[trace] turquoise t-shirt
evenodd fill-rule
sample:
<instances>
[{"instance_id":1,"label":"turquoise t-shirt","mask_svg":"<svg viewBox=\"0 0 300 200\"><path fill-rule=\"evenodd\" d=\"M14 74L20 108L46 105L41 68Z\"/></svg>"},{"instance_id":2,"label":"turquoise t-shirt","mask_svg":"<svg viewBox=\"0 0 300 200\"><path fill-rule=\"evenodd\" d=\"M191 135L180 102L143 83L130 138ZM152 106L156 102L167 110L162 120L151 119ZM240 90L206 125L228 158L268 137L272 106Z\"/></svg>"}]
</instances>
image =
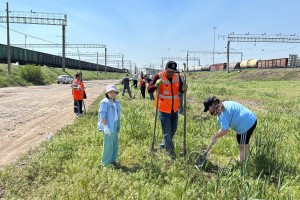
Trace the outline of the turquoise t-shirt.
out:
<instances>
[{"instance_id":1,"label":"turquoise t-shirt","mask_svg":"<svg viewBox=\"0 0 300 200\"><path fill-rule=\"evenodd\" d=\"M238 134L242 134L249 130L254 124L256 120L256 116L254 113L244 106L236 102L232 101L225 101L223 102L222 102L225 108L223 112L217 117L217 121L222 130L227 130L231 128Z\"/></svg>"}]
</instances>

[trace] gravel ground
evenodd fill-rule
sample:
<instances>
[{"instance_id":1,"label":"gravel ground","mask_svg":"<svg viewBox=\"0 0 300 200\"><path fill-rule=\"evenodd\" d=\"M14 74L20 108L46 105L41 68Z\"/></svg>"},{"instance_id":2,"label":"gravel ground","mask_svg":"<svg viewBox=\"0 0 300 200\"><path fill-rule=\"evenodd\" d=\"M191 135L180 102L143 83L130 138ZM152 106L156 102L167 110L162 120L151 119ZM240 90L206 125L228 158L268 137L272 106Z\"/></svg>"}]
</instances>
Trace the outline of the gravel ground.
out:
<instances>
[{"instance_id":1,"label":"gravel ground","mask_svg":"<svg viewBox=\"0 0 300 200\"><path fill-rule=\"evenodd\" d=\"M45 140L49 134L53 134L66 125L72 124L76 117L73 112L73 100L72 98L70 84L53 84L46 86L12 87L4 88L0 88L0 150L0 169L10 163L15 161L20 155L25 153L32 148L36 147L40 143ZM97 81L85 81L87 97L85 103L87 110L90 104L104 91L107 84L115 83L119 80L99 80Z\"/></svg>"}]
</instances>

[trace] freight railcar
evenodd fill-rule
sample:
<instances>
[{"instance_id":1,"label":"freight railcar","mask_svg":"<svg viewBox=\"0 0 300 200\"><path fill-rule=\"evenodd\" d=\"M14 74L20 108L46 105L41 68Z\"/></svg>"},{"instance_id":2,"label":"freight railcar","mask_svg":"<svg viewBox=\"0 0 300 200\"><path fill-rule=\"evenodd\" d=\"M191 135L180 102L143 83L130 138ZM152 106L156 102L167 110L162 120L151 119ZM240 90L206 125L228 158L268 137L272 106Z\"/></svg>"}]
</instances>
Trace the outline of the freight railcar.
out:
<instances>
[{"instance_id":1,"label":"freight railcar","mask_svg":"<svg viewBox=\"0 0 300 200\"><path fill-rule=\"evenodd\" d=\"M11 46L10 48L11 62L17 62L22 65L26 64L45 65L47 66L61 68L62 64L62 57L60 56L50 54L16 47ZM84 70L97 71L97 64L84 61L80 61L75 59L69 58L65 58L65 64L66 68L75 69L80 69ZM1 44L0 45L0 63L7 63L7 45ZM111 72L129 73L127 69L120 69L108 66L107 65L106 70L106 71ZM98 71L105 71L105 67L106 66L98 64Z\"/></svg>"},{"instance_id":2,"label":"freight railcar","mask_svg":"<svg viewBox=\"0 0 300 200\"><path fill-rule=\"evenodd\" d=\"M227 69L227 63L216 63L218 64L214 64L210 65L210 71L221 71Z\"/></svg>"},{"instance_id":3,"label":"freight railcar","mask_svg":"<svg viewBox=\"0 0 300 200\"><path fill-rule=\"evenodd\" d=\"M253 59L249 59L251 60L246 60L241 62L240 65L241 68L257 68L258 66L258 62L261 60Z\"/></svg>"},{"instance_id":4,"label":"freight railcar","mask_svg":"<svg viewBox=\"0 0 300 200\"><path fill-rule=\"evenodd\" d=\"M280 58L278 59L262 60L261 59L258 63L258 68L276 68L287 67L288 63L288 58Z\"/></svg>"}]
</instances>

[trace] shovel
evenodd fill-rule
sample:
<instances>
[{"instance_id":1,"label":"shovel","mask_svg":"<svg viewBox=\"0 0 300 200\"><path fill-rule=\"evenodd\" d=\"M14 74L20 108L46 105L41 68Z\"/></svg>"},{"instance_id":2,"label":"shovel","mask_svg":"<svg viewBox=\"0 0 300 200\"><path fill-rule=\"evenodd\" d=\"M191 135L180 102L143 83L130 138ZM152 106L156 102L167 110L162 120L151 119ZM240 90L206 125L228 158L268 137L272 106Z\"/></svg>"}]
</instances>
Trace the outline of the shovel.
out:
<instances>
[{"instance_id":1,"label":"shovel","mask_svg":"<svg viewBox=\"0 0 300 200\"><path fill-rule=\"evenodd\" d=\"M199 155L195 161L194 167L200 171L199 167L203 168L201 167L203 167L206 160L207 155L212 147L214 145L211 143L208 148L203 154L204 155ZM199 164L200 162L200 166Z\"/></svg>"}]
</instances>

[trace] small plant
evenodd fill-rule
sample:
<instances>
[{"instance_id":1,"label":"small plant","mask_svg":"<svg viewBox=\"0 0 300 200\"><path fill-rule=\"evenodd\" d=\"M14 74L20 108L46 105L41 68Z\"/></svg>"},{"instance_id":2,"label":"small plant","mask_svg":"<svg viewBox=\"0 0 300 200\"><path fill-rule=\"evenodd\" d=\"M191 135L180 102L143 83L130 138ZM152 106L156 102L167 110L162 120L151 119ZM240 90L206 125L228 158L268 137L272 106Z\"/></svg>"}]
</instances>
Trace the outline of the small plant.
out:
<instances>
[{"instance_id":1,"label":"small plant","mask_svg":"<svg viewBox=\"0 0 300 200\"><path fill-rule=\"evenodd\" d=\"M30 65L29 66L25 66L20 69L21 77L28 81L29 82L36 84L42 84L44 79L43 74L41 68L41 67Z\"/></svg>"}]
</instances>

